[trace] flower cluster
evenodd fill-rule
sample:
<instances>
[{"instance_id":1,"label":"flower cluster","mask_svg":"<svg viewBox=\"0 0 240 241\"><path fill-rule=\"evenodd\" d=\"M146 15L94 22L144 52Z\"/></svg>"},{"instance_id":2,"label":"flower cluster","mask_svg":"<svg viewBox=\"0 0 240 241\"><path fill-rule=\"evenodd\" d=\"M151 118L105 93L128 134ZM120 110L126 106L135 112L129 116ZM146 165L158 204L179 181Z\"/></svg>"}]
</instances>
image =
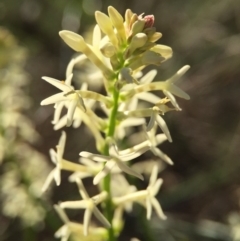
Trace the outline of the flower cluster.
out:
<instances>
[{"instance_id":1,"label":"flower cluster","mask_svg":"<svg viewBox=\"0 0 240 241\"><path fill-rule=\"evenodd\" d=\"M60 186L61 178L61 170L66 170L72 172L69 181L74 182L78 185L82 200L61 202L56 209L65 224L55 235L66 241L70 234L79 236L84 240L109 240L115 240L123 228L123 211L130 211L134 202L143 205L147 211L147 219L151 218L153 208L162 220L166 218L156 197L162 183L162 179L158 179L158 166L156 161L153 166L148 187L144 190L139 190L134 186L130 185L124 175L126 173L143 180L144 175L137 170L136 165L130 167L130 162L148 151L161 160L171 165L173 161L156 146L167 140L172 143L172 138L166 123L162 116L169 111L181 111L175 96L185 99L189 99L189 95L175 85L177 81L190 67L185 65L174 75L165 81L153 81L157 73L154 69L143 75L142 70L149 65L160 65L172 56L172 48L155 43L163 36L154 28L154 16L150 15L146 16L134 14L129 8L125 13L125 19L114 7L108 7L108 15L96 10L95 16L97 24L94 29L92 44L86 43L83 37L75 33L64 30L60 32L60 36L66 44L81 54L70 61L66 71L66 81L61 81L48 77L43 77L44 80L58 88L60 92L43 100L40 105L54 104L54 116L53 123L56 130L66 126L78 127L83 123L88 127L96 141L96 146L99 154L81 151L79 164L68 161L63 158L66 139L66 133L63 131L55 152L52 148L50 152L51 159L56 166L49 175L43 187L44 192L47 188L51 180L55 180L56 184ZM105 89L105 95L94 91L88 88L86 75L86 80L79 89L75 89L71 82L74 76L74 68L76 64L81 64L88 59L96 68L96 81L102 81ZM69 221L63 209L85 209L83 225ZM90 198L81 180L87 177L93 177L93 185L97 185L101 193ZM129 144L131 136L136 129L146 137L131 147L125 149L121 148L122 140ZM92 214L102 223L103 228L96 228L90 222ZM99 107L106 117L98 116L96 111ZM160 91L164 94L162 98L152 92ZM105 217L98 208L97 204L101 204ZM63 108L67 108L67 114L61 115ZM163 133L157 134L158 126Z\"/></svg>"}]
</instances>

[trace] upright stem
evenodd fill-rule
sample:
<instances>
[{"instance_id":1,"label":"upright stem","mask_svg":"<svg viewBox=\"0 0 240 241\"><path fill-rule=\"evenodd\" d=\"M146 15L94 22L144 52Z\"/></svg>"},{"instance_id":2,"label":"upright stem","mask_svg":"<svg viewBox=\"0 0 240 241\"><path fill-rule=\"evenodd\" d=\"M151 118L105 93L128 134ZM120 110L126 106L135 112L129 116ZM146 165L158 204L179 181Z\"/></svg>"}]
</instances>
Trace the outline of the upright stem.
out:
<instances>
[{"instance_id":1,"label":"upright stem","mask_svg":"<svg viewBox=\"0 0 240 241\"><path fill-rule=\"evenodd\" d=\"M110 189L111 181L111 175L109 174L104 178L103 183L103 189L108 193L108 197L105 203L106 204L104 212L105 212L106 217L112 225L113 213L113 207L111 195L111 187ZM119 92L118 90L114 89L113 96L113 107L110 116L109 123L109 127L108 132L106 136L106 138L109 137L113 137L114 135L116 124L116 117L118 108ZM115 238L113 227L111 226L108 231L109 236L109 240L107 241L113 241L117 240ZM103 153L105 155L109 155L109 148L107 143L104 148Z\"/></svg>"}]
</instances>

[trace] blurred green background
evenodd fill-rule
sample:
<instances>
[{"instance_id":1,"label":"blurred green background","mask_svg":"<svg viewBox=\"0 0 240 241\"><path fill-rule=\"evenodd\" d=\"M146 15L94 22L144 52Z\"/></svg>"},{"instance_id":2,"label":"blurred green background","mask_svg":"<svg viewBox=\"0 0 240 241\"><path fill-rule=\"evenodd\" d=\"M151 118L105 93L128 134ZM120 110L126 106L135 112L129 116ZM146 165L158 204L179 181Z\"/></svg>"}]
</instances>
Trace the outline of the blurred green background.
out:
<instances>
[{"instance_id":1,"label":"blurred green background","mask_svg":"<svg viewBox=\"0 0 240 241\"><path fill-rule=\"evenodd\" d=\"M99 10L107 13L107 6L113 5L122 15L128 7L134 12L154 15L156 29L164 35L158 42L172 47L174 52L173 57L157 69L162 79L166 79L184 65L189 64L191 68L178 85L192 97L190 101L178 100L183 111L170 113L165 117L173 138L173 143L164 143L160 148L170 156L175 164L164 169L160 174L164 181L164 185L158 197L169 220L163 222L154 217L149 226L144 221L145 212L137 206L131 215L126 215L126 222L124 230L119 240L128 240L133 236L138 237L143 241L223 241L240 240L240 209L239 205L240 191L240 51L240 0L124 0L118 1L98 0L0 0L0 26L13 35L17 43L7 48L3 43L0 53L0 68L3 70L10 66L18 51L16 46L24 50L24 55L17 61L29 82L24 88L25 94L30 96L30 107L21 111L31 120L40 136L34 144L30 144L32 148L45 156L44 162L50 165L48 150L56 145L61 132L54 132L50 122L52 118L52 107L40 107L40 101L55 92L54 88L44 82L40 77L48 76L58 79L64 79L66 66L73 53L59 38L58 32L64 28L84 35L95 24L94 11ZM45 198L35 197L37 203L46 211L43 220L35 223L22 222L21 215L9 215L3 211L0 217L0 240L44 241L54 240L53 233L61 226L61 222L53 210L51 205L61 200L66 200L78 194L75 187L67 183L53 189ZM93 141L82 127L77 131L71 128L65 128L69 135L65 156L70 160L77 161L79 151L93 148ZM0 164L0 176L6 172L6 164L10 159L8 155ZM0 198L1 211L5 209L6 199L2 190ZM19 185L28 185L24 178L18 178ZM67 182L67 175L63 174L63 183ZM20 205L21 199L14 202L16 206ZM24 142L29 143L29 139L25 138ZM26 171L29 166L24 164ZM17 191L12 197L17 197ZM48 175L44 171L43 176ZM140 183L140 187L145 185Z\"/></svg>"}]
</instances>

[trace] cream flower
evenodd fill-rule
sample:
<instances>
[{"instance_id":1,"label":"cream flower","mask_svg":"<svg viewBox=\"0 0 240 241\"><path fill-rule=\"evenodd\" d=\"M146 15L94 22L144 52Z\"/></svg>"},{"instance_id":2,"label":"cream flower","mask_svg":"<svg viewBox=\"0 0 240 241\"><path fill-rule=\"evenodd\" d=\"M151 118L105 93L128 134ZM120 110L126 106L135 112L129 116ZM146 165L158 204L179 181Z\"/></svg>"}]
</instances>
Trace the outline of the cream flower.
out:
<instances>
[{"instance_id":1,"label":"cream flower","mask_svg":"<svg viewBox=\"0 0 240 241\"><path fill-rule=\"evenodd\" d=\"M57 230L54 236L57 238L61 238L61 241L66 241L68 240L70 236L75 237L82 240L83 241L92 241L90 240L98 241L104 241L107 235L107 231L105 228L95 227L89 227L89 231L88 236L83 235L84 227L82 224L70 221L63 209L59 206L58 205L54 205L54 207L56 211L63 222L65 224Z\"/></svg>"},{"instance_id":2,"label":"cream flower","mask_svg":"<svg viewBox=\"0 0 240 241\"><path fill-rule=\"evenodd\" d=\"M122 98L126 98L126 99L130 98L136 94L143 92L154 91L161 90L166 92L164 93L169 93L177 96L184 99L190 99L189 95L175 85L175 82L191 67L187 65L178 70L177 73L167 80L165 81L159 81L145 84L137 86L133 89L129 90L124 93L121 94ZM175 105L174 101L173 100L173 105ZM170 100L172 101L171 97Z\"/></svg>"},{"instance_id":3,"label":"cream flower","mask_svg":"<svg viewBox=\"0 0 240 241\"><path fill-rule=\"evenodd\" d=\"M61 182L61 171L62 169L74 172L75 171L86 171L87 168L85 166L68 161L64 159L63 160L63 155L65 147L66 139L66 133L64 132L63 131L58 144L56 147L57 151L58 152L54 151L56 150L50 149L50 154L51 160L56 166L49 174L42 188L42 192L46 191L50 184L52 180L55 180L57 186L59 186Z\"/></svg>"},{"instance_id":4,"label":"cream flower","mask_svg":"<svg viewBox=\"0 0 240 241\"><path fill-rule=\"evenodd\" d=\"M152 174L151 173L149 184L146 190L139 191L125 195L125 196L114 198L113 199L114 204L118 206L128 202L137 202L143 205L147 210L147 219L150 219L152 214L152 208L154 208L157 213L158 217L162 219L166 219L166 217L163 213L162 209L160 205L155 197L157 194L162 184L163 180L161 179L157 179L158 169L157 165L153 167Z\"/></svg>"},{"instance_id":5,"label":"cream flower","mask_svg":"<svg viewBox=\"0 0 240 241\"><path fill-rule=\"evenodd\" d=\"M93 181L95 185L99 183L112 169L116 164L123 172L124 172L139 178L139 179L143 180L143 176L130 168L123 162L132 160L137 157L141 155L148 150L149 150L149 146L145 146L138 150L138 152L135 151L126 155L120 155L115 144L110 144L109 151L109 156L100 155L87 152L82 152L81 151L80 156L88 158L98 162L105 162L105 166L104 167L95 177Z\"/></svg>"},{"instance_id":6,"label":"cream flower","mask_svg":"<svg viewBox=\"0 0 240 241\"><path fill-rule=\"evenodd\" d=\"M165 121L164 120L160 115L162 114L162 115L166 112L173 110L173 108L170 108L164 104L164 100L161 100L159 105L152 108L141 109L132 111L128 111L118 112L119 118L125 119L131 117L150 117L150 120L147 126L147 131L150 131L153 127L155 123L156 122L163 132L167 137L170 142L172 142L172 139L169 131Z\"/></svg>"},{"instance_id":7,"label":"cream flower","mask_svg":"<svg viewBox=\"0 0 240 241\"><path fill-rule=\"evenodd\" d=\"M80 94L74 90L74 89L71 85L72 74L70 74L67 78L65 83L49 77L42 77L43 79L56 87L62 91L62 92L49 97L45 99L41 102L41 105L44 105L55 104L55 108L58 108L59 110L56 115L59 116L59 112L62 108L64 104L66 104L68 108L67 119L67 126L70 126L72 123L74 113L76 108L78 107L85 111L86 111L86 109L82 98ZM55 117L55 122L57 118L58 117Z\"/></svg>"},{"instance_id":8,"label":"cream flower","mask_svg":"<svg viewBox=\"0 0 240 241\"><path fill-rule=\"evenodd\" d=\"M91 198L89 196L85 188L80 179L76 180L79 190L79 191L83 199L84 200L76 201L70 201L62 202L58 205L62 208L75 209L85 209L83 225L84 227L84 236L88 235L88 231L91 217L93 213L98 220L107 228L110 228L111 226L107 219L105 218L96 206L98 204L104 201L107 197L107 192L105 191Z\"/></svg>"}]
</instances>

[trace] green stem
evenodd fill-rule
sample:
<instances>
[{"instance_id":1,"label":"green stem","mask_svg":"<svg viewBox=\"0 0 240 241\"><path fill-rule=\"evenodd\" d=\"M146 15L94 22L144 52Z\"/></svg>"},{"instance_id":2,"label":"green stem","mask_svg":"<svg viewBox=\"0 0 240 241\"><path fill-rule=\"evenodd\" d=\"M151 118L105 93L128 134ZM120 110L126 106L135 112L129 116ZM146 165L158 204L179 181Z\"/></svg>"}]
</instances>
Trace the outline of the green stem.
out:
<instances>
[{"instance_id":1,"label":"green stem","mask_svg":"<svg viewBox=\"0 0 240 241\"><path fill-rule=\"evenodd\" d=\"M105 203L106 204L104 212L107 218L111 224L112 226L113 212L114 208L111 200L111 191L110 187L111 181L111 175L109 174L104 178L103 183L103 189L108 193L108 197ZM113 137L114 135L116 124L116 118L118 107L119 94L118 90L114 89L113 96L113 106L110 117L109 122L109 127L108 132L106 136L106 138L109 137ZM113 227L111 226L108 231L109 240L107 241L113 241L117 240L115 238ZM103 153L105 155L109 155L108 144L106 144L104 148Z\"/></svg>"}]
</instances>

